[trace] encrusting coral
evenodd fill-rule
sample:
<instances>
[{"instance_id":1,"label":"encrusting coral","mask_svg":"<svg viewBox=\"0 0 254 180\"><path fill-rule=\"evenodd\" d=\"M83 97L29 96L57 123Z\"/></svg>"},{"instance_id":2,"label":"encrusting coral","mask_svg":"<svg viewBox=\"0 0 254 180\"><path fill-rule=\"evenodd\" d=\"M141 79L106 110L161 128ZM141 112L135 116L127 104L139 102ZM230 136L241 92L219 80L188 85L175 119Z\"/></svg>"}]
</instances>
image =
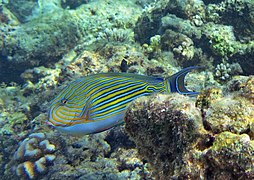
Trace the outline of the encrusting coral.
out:
<instances>
[{"instance_id":1,"label":"encrusting coral","mask_svg":"<svg viewBox=\"0 0 254 180\"><path fill-rule=\"evenodd\" d=\"M32 133L25 139L19 144L19 146L14 155L14 160L15 160L17 164L15 167L16 175L20 177L21 178L34 179L38 177L38 176L47 172L47 166L51 164L54 160L57 157L52 153L54 153L56 149L55 145L50 143L46 138L46 135L43 133Z\"/></svg>"},{"instance_id":2,"label":"encrusting coral","mask_svg":"<svg viewBox=\"0 0 254 180\"><path fill-rule=\"evenodd\" d=\"M254 8L254 1L245 0L237 1L228 0L224 1L207 2L198 0L180 1L161 0L155 2L149 11L145 11L139 19L134 30L136 36L136 40L142 44L147 43L149 39L155 35L160 35L162 50L173 52L176 59L180 59L179 65L185 65L190 59L196 64L201 58L198 52L198 48L205 56L209 57L209 56L222 58L229 57L227 63L234 63L236 62L240 64L245 74L253 74L253 61L251 57L253 56L253 38L250 34L253 30L253 17L252 13ZM184 37L184 41L179 38L173 34ZM214 65L218 64L218 60L214 60ZM176 47L171 47L175 43Z\"/></svg>"},{"instance_id":3,"label":"encrusting coral","mask_svg":"<svg viewBox=\"0 0 254 180\"><path fill-rule=\"evenodd\" d=\"M177 94L165 95L155 95L151 97L142 97L134 101L128 109L125 118L126 124L125 128L137 146L139 154L151 163L154 176L158 179L198 179L201 177L205 179L231 179L235 178L252 179L254 176L254 153L254 140L253 132L250 131L250 126L253 126L254 118L254 107L249 100L242 97L238 94L224 97L219 89L210 90L202 94L197 103L191 99ZM207 94L211 97L206 98Z\"/></svg>"},{"instance_id":4,"label":"encrusting coral","mask_svg":"<svg viewBox=\"0 0 254 180\"><path fill-rule=\"evenodd\" d=\"M186 162L188 164L188 159L191 155L198 139L204 138L202 125L202 119L199 112L195 107L195 104L186 97L175 94L170 96L164 95L158 95L147 98L146 96L138 99L131 105L126 114L125 120L126 124L125 128L129 134L134 140L137 146L139 153L149 161L153 165L155 177L165 179L175 176L175 174L180 173L177 169L180 169L184 171L188 171L185 166Z\"/></svg>"},{"instance_id":5,"label":"encrusting coral","mask_svg":"<svg viewBox=\"0 0 254 180\"><path fill-rule=\"evenodd\" d=\"M211 174L210 178L213 179L254 179L254 157L253 153L254 147L254 141L250 139L250 138L247 134L237 135L230 132L225 131L217 136L214 142L212 147L207 151L205 155L204 155L208 165L209 165L209 169L207 173Z\"/></svg>"},{"instance_id":6,"label":"encrusting coral","mask_svg":"<svg viewBox=\"0 0 254 180\"><path fill-rule=\"evenodd\" d=\"M245 83L244 83L240 85L242 89L242 91L241 95L245 97L250 100L253 105L254 105L254 76L250 76Z\"/></svg>"}]
</instances>

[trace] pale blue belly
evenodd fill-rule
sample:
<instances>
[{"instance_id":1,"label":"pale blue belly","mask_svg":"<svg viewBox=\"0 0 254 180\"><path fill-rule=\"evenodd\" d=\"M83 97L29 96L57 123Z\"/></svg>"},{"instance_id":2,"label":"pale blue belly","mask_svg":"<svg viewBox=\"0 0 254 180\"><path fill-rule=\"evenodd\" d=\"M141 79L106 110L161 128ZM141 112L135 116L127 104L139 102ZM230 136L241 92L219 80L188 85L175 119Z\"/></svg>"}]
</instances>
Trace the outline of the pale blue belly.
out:
<instances>
[{"instance_id":1,"label":"pale blue belly","mask_svg":"<svg viewBox=\"0 0 254 180\"><path fill-rule=\"evenodd\" d=\"M121 113L107 119L99 121L92 122L80 124L75 125L71 126L61 127L60 126L56 127L56 129L62 132L67 133L73 135L83 135L96 133L104 131L113 127L114 126L121 124L124 122L124 117L125 113Z\"/></svg>"}]
</instances>

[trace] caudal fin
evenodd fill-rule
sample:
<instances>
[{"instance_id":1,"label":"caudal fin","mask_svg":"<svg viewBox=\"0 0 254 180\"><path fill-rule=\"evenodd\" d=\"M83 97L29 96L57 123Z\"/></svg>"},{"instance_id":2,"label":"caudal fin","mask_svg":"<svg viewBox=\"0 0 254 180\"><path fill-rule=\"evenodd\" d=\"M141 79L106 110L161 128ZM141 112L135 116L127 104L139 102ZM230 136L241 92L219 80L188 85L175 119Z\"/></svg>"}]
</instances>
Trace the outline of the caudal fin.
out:
<instances>
[{"instance_id":1,"label":"caudal fin","mask_svg":"<svg viewBox=\"0 0 254 180\"><path fill-rule=\"evenodd\" d=\"M198 92L190 91L185 87L184 82L186 74L193 70L198 69L204 68L205 67L197 66L192 66L194 67L189 67L182 70L166 79L167 82L170 86L170 90L167 90L171 92L176 92L180 94L189 95L196 95L200 93Z\"/></svg>"}]
</instances>

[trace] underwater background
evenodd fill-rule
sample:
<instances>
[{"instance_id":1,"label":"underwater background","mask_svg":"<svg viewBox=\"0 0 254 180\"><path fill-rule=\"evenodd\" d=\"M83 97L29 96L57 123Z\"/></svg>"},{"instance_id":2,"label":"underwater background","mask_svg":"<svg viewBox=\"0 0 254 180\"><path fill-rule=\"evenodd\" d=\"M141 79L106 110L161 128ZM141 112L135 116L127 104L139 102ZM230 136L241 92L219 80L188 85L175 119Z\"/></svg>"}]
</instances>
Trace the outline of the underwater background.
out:
<instances>
[{"instance_id":1,"label":"underwater background","mask_svg":"<svg viewBox=\"0 0 254 180\"><path fill-rule=\"evenodd\" d=\"M0 0L0 179L6 180L33 179L61 179L114 180L193 179L254 179L254 0L248 0ZM177 94L158 94L139 98L130 105L125 116L125 124L101 133L76 137L61 133L44 124L48 118L48 107L58 92L73 80L87 75L106 72L125 72L165 78L188 66L206 66L203 71L192 73L185 79L188 87L201 93L196 97L189 97Z\"/></svg>"}]
</instances>

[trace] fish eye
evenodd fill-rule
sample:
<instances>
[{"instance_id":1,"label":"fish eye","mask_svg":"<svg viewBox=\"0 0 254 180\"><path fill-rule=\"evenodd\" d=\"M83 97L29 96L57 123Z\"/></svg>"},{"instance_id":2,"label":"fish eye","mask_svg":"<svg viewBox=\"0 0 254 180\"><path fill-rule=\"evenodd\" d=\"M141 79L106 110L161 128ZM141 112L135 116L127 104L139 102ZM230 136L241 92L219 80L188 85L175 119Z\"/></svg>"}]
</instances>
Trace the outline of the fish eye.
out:
<instances>
[{"instance_id":1,"label":"fish eye","mask_svg":"<svg viewBox=\"0 0 254 180\"><path fill-rule=\"evenodd\" d=\"M61 99L61 103L64 104L65 104L69 101L66 99Z\"/></svg>"}]
</instances>

